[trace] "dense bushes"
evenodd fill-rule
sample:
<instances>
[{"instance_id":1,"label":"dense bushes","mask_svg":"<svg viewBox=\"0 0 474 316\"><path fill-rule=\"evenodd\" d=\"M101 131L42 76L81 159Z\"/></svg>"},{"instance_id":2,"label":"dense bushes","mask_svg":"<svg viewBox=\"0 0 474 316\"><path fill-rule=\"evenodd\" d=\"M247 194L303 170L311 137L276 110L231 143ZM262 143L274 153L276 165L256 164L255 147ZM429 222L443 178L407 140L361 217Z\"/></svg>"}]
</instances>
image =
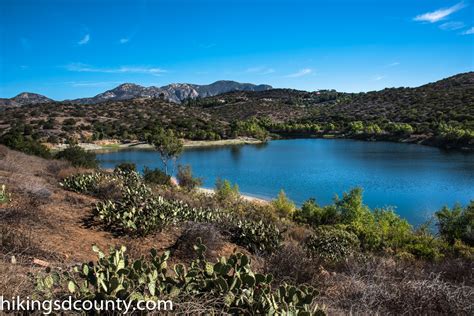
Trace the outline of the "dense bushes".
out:
<instances>
[{"instance_id":1,"label":"dense bushes","mask_svg":"<svg viewBox=\"0 0 474 316\"><path fill-rule=\"evenodd\" d=\"M12 132L2 135L0 139L0 143L1 143L12 149L17 150L23 152L27 154L34 155L45 158L50 158L51 154L48 148L40 143L40 142L36 140L31 137L25 136L21 133L13 131Z\"/></svg>"},{"instance_id":2,"label":"dense bushes","mask_svg":"<svg viewBox=\"0 0 474 316\"><path fill-rule=\"evenodd\" d=\"M290 217L292 216L296 209L295 205L292 201L288 199L284 191L282 190L281 190L278 195L276 199L272 201L272 205L275 211L278 215L279 216L283 218Z\"/></svg>"},{"instance_id":3,"label":"dense bushes","mask_svg":"<svg viewBox=\"0 0 474 316\"><path fill-rule=\"evenodd\" d=\"M399 253L402 257L407 255L414 257L432 260L438 259L446 255L452 255L455 251L467 252L471 250L463 248L458 243L458 250L448 247L445 243L434 236L426 229L415 230L407 221L401 218L392 209L382 209L370 210L362 201L362 189L356 189L344 194L341 199L336 198L333 204L321 207L312 199L308 200L294 213L294 219L298 222L308 224L315 229L315 233L322 227L339 227L337 231L344 230L355 235L359 241L361 250L368 251L379 251ZM473 214L472 204L464 209L457 207L453 210L445 209L436 213L441 235L452 244L457 240L464 241L468 246L472 239L472 229ZM330 232L334 234L335 230Z\"/></svg>"},{"instance_id":4,"label":"dense bushes","mask_svg":"<svg viewBox=\"0 0 474 316\"><path fill-rule=\"evenodd\" d=\"M73 145L59 152L54 157L58 159L63 159L71 162L73 166L79 167L90 168L95 168L98 166L98 162L94 153L85 150L77 145Z\"/></svg>"},{"instance_id":5,"label":"dense bushes","mask_svg":"<svg viewBox=\"0 0 474 316\"><path fill-rule=\"evenodd\" d=\"M179 165L178 168L177 180L179 185L184 188L188 190L192 190L202 185L202 179L193 177L191 166L188 165L184 166Z\"/></svg>"},{"instance_id":6,"label":"dense bushes","mask_svg":"<svg viewBox=\"0 0 474 316\"><path fill-rule=\"evenodd\" d=\"M199 238L195 247L198 257L187 267L182 264L175 264L172 270L168 267L169 251L160 255L152 248L149 258L131 259L126 255L126 248L111 249L108 256L94 245L94 249L98 257L97 263L85 263L61 275L55 272L37 278L37 288L40 294L49 297L54 295L69 293L77 299L90 299L100 301L106 299L121 299L135 303L139 300L156 300L156 297L174 299L182 296L197 299L210 296L219 299L214 307L224 313L250 315L262 314L283 315L300 315L325 314L313 303L318 291L310 287L302 285L297 287L284 284L274 289L272 285L273 276L253 272L250 258L242 253L235 253L214 263L207 261L204 256L206 249Z\"/></svg>"},{"instance_id":7,"label":"dense bushes","mask_svg":"<svg viewBox=\"0 0 474 316\"><path fill-rule=\"evenodd\" d=\"M119 164L115 167L116 170L120 170L126 172L128 172L137 171L135 163L124 162Z\"/></svg>"},{"instance_id":8,"label":"dense bushes","mask_svg":"<svg viewBox=\"0 0 474 316\"><path fill-rule=\"evenodd\" d=\"M149 184L166 185L172 184L171 183L171 177L164 172L160 169L158 168L154 169L150 169L146 166L143 171L143 177L145 182Z\"/></svg>"},{"instance_id":9,"label":"dense bushes","mask_svg":"<svg viewBox=\"0 0 474 316\"><path fill-rule=\"evenodd\" d=\"M463 208L459 205L457 205L452 209L445 207L441 210L435 213L440 235L451 244L454 244L457 239L468 245L474 247L474 201L472 201L467 207Z\"/></svg>"},{"instance_id":10,"label":"dense bushes","mask_svg":"<svg viewBox=\"0 0 474 316\"><path fill-rule=\"evenodd\" d=\"M241 136L252 137L258 139L262 141L266 141L269 135L268 131L260 125L258 121L254 119L251 119L246 121L237 121L233 124L232 128L234 136Z\"/></svg>"},{"instance_id":11,"label":"dense bushes","mask_svg":"<svg viewBox=\"0 0 474 316\"><path fill-rule=\"evenodd\" d=\"M230 203L239 199L240 195L239 188L237 184L232 185L230 181L225 179L224 180L220 178L216 180L215 187L215 194L217 199L222 202L228 202Z\"/></svg>"}]
</instances>

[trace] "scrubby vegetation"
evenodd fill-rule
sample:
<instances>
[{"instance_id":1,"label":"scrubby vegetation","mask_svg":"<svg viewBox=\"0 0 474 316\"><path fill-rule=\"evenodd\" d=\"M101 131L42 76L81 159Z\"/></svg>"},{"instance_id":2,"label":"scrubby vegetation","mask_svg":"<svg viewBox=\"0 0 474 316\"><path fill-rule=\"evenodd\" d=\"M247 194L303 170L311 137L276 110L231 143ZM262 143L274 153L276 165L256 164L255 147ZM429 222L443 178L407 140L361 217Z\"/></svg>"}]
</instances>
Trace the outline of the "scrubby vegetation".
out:
<instances>
[{"instance_id":1,"label":"scrubby vegetation","mask_svg":"<svg viewBox=\"0 0 474 316\"><path fill-rule=\"evenodd\" d=\"M171 270L168 266L169 251L159 255L155 249L150 250L150 259L141 258L133 261L127 257L125 247L111 250L108 256L95 246L94 250L98 256L97 264L85 263L61 277L59 273L50 274L37 280L38 289L44 296L51 297L57 288L64 295L69 292L79 299L101 300L118 298L132 301L184 297L188 296L196 299L211 296L218 300L214 307L224 312L239 315L255 315L259 314L282 315L311 315L326 314L313 302L318 293L314 288L306 286L295 287L284 284L275 289L271 285L273 278L270 274L266 275L252 271L250 258L242 253L234 253L229 258L223 257L215 263L205 260L206 247L199 238L195 247L198 257L187 267L182 264L176 264Z\"/></svg>"},{"instance_id":2,"label":"scrubby vegetation","mask_svg":"<svg viewBox=\"0 0 474 316\"><path fill-rule=\"evenodd\" d=\"M167 200L153 193L152 189L146 185L141 176L135 172L126 172L116 169L113 174L101 172L90 174L80 174L64 179L62 184L65 188L81 193L96 194L104 182L113 182L121 193L116 199L106 199L97 203L94 213L106 229L121 234L133 236L144 236L162 229L170 224L189 221L213 223L219 225L226 234L236 243L254 252L268 252L278 247L282 237L280 231L274 223L263 221L263 217L255 214L251 217L225 210L206 208L194 208L181 201L175 200Z\"/></svg>"},{"instance_id":3,"label":"scrubby vegetation","mask_svg":"<svg viewBox=\"0 0 474 316\"><path fill-rule=\"evenodd\" d=\"M242 136L266 140L270 135L282 137L339 137L376 140L406 141L448 148L474 149L474 72L458 75L416 88L392 88L364 93L346 93L329 90L310 92L285 89L275 89L264 91L239 91L201 99L191 100L181 105L170 103L160 99L146 100L130 100L87 105L60 103L39 104L27 107L4 109L0 123L0 134L5 135L14 132L24 137L52 143L65 142L69 137L84 142L99 141L105 139L114 139L122 141L145 141L159 145L159 140L172 133L179 138L198 140L216 140Z\"/></svg>"},{"instance_id":4,"label":"scrubby vegetation","mask_svg":"<svg viewBox=\"0 0 474 316\"><path fill-rule=\"evenodd\" d=\"M194 177L192 171L191 166L187 165L185 166L181 166L181 164L178 168L177 180L179 185L180 186L187 189L188 190L192 190L202 185L202 180L203 179Z\"/></svg>"},{"instance_id":5,"label":"scrubby vegetation","mask_svg":"<svg viewBox=\"0 0 474 316\"><path fill-rule=\"evenodd\" d=\"M94 168L98 167L98 162L93 152L89 152L85 150L77 145L73 145L57 153L55 156L56 159L63 159L69 161L73 166L78 167L90 168Z\"/></svg>"},{"instance_id":6,"label":"scrubby vegetation","mask_svg":"<svg viewBox=\"0 0 474 316\"><path fill-rule=\"evenodd\" d=\"M164 172L160 169L159 168L153 169L151 169L147 167L145 167L143 171L143 173L144 181L149 184L163 185L167 185L171 183L171 177Z\"/></svg>"}]
</instances>

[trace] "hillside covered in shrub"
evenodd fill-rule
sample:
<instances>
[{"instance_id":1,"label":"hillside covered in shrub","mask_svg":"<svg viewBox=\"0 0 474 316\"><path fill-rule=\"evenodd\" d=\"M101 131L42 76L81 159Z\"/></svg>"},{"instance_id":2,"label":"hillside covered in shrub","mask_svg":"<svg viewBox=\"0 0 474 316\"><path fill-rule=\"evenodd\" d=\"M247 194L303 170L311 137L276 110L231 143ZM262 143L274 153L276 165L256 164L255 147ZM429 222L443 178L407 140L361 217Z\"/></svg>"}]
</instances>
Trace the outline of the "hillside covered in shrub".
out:
<instances>
[{"instance_id":1,"label":"hillside covered in shrub","mask_svg":"<svg viewBox=\"0 0 474 316\"><path fill-rule=\"evenodd\" d=\"M474 149L474 72L458 75L416 88L392 88L364 93L345 93L329 90L310 92L285 89L276 89L261 91L238 91L200 99L190 99L179 105L159 99L139 99L107 102L95 104L44 103L3 110L0 122L0 132L3 144L19 137L52 143L63 143L68 140L88 142L112 139L123 141L146 141L157 127L175 130L181 138L193 140L216 140L233 138L241 136L257 138L263 140L273 137L333 137L412 142L448 148Z\"/></svg>"}]
</instances>

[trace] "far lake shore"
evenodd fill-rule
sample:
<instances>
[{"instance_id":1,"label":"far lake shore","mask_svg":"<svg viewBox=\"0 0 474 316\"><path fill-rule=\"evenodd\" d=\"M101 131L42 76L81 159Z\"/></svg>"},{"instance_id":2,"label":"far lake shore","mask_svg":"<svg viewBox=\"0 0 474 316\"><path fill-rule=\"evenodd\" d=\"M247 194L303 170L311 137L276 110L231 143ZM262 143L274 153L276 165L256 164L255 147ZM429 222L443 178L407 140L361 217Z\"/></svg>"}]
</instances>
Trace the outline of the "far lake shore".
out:
<instances>
[{"instance_id":1,"label":"far lake shore","mask_svg":"<svg viewBox=\"0 0 474 316\"><path fill-rule=\"evenodd\" d=\"M130 142L126 143L113 140L107 140L105 141L99 141L92 143L78 143L78 146L88 151L101 152L134 149L148 149L152 150L154 146L145 142ZM221 140L184 140L184 147L187 148L202 147L225 146L255 144L260 144L263 142L255 138L245 137ZM56 151L61 151L69 146L66 144L58 144L52 145L47 146Z\"/></svg>"}]
</instances>

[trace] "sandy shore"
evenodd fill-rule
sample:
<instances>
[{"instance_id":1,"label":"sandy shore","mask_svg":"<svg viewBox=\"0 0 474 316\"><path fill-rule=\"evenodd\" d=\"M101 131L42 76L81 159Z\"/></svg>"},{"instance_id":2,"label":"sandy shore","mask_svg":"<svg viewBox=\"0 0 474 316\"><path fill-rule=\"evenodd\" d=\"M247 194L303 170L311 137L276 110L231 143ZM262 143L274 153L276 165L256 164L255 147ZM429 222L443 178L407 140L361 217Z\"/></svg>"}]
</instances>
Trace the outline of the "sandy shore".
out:
<instances>
[{"instance_id":1,"label":"sandy shore","mask_svg":"<svg viewBox=\"0 0 474 316\"><path fill-rule=\"evenodd\" d=\"M241 194L241 198L247 201L262 203L268 203L271 201L264 199L255 197L243 194ZM213 189L203 188L198 188L198 191L205 194L211 195L215 194L215 191Z\"/></svg>"},{"instance_id":2,"label":"sandy shore","mask_svg":"<svg viewBox=\"0 0 474 316\"><path fill-rule=\"evenodd\" d=\"M84 149L90 151L110 151L126 149L153 149L153 146L147 143L141 142L120 143L111 139L110 141L103 141L95 143L79 143L78 145ZM235 138L237 139L232 139L209 141L202 141L184 140L184 147L200 147L223 146L235 145L254 144L259 144L263 142L253 138ZM62 150L68 147L68 144L57 144L48 146L53 150Z\"/></svg>"}]
</instances>

